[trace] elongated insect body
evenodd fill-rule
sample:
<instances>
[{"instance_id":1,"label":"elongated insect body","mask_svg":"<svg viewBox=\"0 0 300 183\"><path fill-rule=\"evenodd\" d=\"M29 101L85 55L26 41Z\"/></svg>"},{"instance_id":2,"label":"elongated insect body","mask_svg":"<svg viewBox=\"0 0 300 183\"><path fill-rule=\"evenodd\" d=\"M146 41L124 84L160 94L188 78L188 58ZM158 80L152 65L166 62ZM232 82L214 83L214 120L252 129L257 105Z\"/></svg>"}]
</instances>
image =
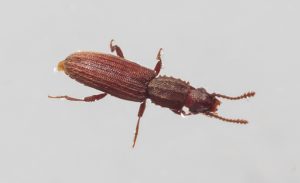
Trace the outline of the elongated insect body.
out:
<instances>
[{"instance_id":1,"label":"elongated insect body","mask_svg":"<svg viewBox=\"0 0 300 183\"><path fill-rule=\"evenodd\" d=\"M232 97L215 93L210 94L203 88L196 88L192 86L187 82L172 77L162 76L158 76L162 65L161 56L161 48L157 56L157 63L154 69L149 69L133 62L125 59L122 51L119 46L113 44L113 39L110 44L110 48L112 52L116 52L118 56L96 52L77 52L72 54L58 64L57 71L64 71L67 75L86 86L94 88L103 92L103 93L86 97L82 99L66 96L47 96L50 98L62 98L73 101L77 101L92 102L103 98L108 94L123 99L141 103L138 113L138 119L133 145L134 148L139 131L140 118L142 117L146 106L146 101L148 98L154 103L163 107L168 108L175 113L179 115L191 115L199 113L225 121L230 122L246 124L247 120L235 119L230 119L219 116L216 112L220 102L217 98L222 98L232 100L237 100L254 96L256 92L249 92L237 97ZM187 107L189 111L185 112L182 107Z\"/></svg>"}]
</instances>

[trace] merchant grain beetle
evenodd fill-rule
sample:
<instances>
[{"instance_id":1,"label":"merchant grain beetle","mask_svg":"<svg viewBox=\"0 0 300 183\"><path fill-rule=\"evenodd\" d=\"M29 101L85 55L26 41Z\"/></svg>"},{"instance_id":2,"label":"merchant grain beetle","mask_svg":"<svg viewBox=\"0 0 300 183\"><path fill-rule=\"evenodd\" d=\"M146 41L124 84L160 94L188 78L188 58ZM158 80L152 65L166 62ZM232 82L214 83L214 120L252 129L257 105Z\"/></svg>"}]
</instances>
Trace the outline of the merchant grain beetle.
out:
<instances>
[{"instance_id":1,"label":"merchant grain beetle","mask_svg":"<svg viewBox=\"0 0 300 183\"><path fill-rule=\"evenodd\" d=\"M225 121L236 123L246 124L247 120L237 119L230 119L219 116L216 112L220 102L217 98L222 98L232 100L238 100L254 96L256 92L249 92L237 97L231 97L215 93L209 93L203 88L195 88L187 82L172 77L164 76L158 76L162 65L161 54L162 49L160 49L157 55L157 63L154 69L149 69L124 58L123 52L119 46L113 44L113 40L111 40L110 45L111 52L116 52L117 56L96 52L77 52L70 55L64 60L58 63L57 70L65 72L68 76L85 85L104 92L98 95L94 95L79 99L67 96L47 96L50 98L63 98L67 100L76 101L93 102L102 99L108 94L123 99L141 103L139 108L136 129L132 147L134 147L138 136L140 119L144 112L146 105L146 101L148 98L155 104L168 108L175 113L181 115L191 115L199 113ZM182 109L185 107L189 109L187 112Z\"/></svg>"}]
</instances>

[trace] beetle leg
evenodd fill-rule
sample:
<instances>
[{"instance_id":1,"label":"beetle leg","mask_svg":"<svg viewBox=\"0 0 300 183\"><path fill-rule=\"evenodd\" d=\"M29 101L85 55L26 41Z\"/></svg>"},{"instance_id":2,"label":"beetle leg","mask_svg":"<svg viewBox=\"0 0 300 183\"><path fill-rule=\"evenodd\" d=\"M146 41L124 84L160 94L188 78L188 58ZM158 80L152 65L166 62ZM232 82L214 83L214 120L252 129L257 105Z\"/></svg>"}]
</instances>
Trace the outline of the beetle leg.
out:
<instances>
[{"instance_id":1,"label":"beetle leg","mask_svg":"<svg viewBox=\"0 0 300 183\"><path fill-rule=\"evenodd\" d=\"M72 101L80 101L89 102L93 102L99 100L103 98L108 94L106 93L101 93L103 94L89 96L87 97L82 98L84 99L79 99L67 96L68 95L62 96L48 96L48 98L55 98L64 99Z\"/></svg>"},{"instance_id":2,"label":"beetle leg","mask_svg":"<svg viewBox=\"0 0 300 183\"><path fill-rule=\"evenodd\" d=\"M154 69L154 70L156 74L157 75L158 75L160 71L162 66L162 62L161 57L162 48L160 48L158 54L157 53L157 58L156 58L158 61Z\"/></svg>"},{"instance_id":3,"label":"beetle leg","mask_svg":"<svg viewBox=\"0 0 300 183\"><path fill-rule=\"evenodd\" d=\"M112 52L116 51L116 54L120 57L124 58L124 57L123 53L121 49L118 45L113 45L114 40L112 39L110 43L110 47L111 51Z\"/></svg>"},{"instance_id":4,"label":"beetle leg","mask_svg":"<svg viewBox=\"0 0 300 183\"><path fill-rule=\"evenodd\" d=\"M146 105L146 100L142 102L139 108L138 117L138 119L135 132L133 143L132 148L134 148L136 143L137 138L139 130L139 127L140 119L143 115Z\"/></svg>"}]
</instances>

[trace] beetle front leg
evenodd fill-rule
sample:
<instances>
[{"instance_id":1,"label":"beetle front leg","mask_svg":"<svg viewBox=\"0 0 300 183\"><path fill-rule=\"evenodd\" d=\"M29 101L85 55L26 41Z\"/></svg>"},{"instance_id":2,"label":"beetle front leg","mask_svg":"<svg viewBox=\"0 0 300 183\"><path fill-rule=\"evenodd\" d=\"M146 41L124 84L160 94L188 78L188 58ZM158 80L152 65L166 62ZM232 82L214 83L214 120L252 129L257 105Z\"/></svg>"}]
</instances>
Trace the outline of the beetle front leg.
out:
<instances>
[{"instance_id":1,"label":"beetle front leg","mask_svg":"<svg viewBox=\"0 0 300 183\"><path fill-rule=\"evenodd\" d=\"M103 94L88 96L89 97L85 97L82 99L75 98L67 96L68 95L62 96L48 96L48 98L67 99L65 100L76 101L92 102L99 100L103 98L108 94L106 93L101 93Z\"/></svg>"},{"instance_id":2,"label":"beetle front leg","mask_svg":"<svg viewBox=\"0 0 300 183\"><path fill-rule=\"evenodd\" d=\"M124 57L123 53L121 49L118 45L113 45L114 40L112 39L110 43L110 47L111 51L112 52L116 51L116 54L120 57L124 58Z\"/></svg>"},{"instance_id":3,"label":"beetle front leg","mask_svg":"<svg viewBox=\"0 0 300 183\"><path fill-rule=\"evenodd\" d=\"M162 48L160 48L158 54L157 53L157 58L156 58L158 61L154 69L154 70L156 74L157 75L158 75L160 71L162 66L162 62L161 57Z\"/></svg>"},{"instance_id":4,"label":"beetle front leg","mask_svg":"<svg viewBox=\"0 0 300 183\"><path fill-rule=\"evenodd\" d=\"M138 119L135 132L133 143L132 148L134 148L136 143L137 138L139 130L140 119L143 115L146 105L146 100L142 102L139 108L138 117Z\"/></svg>"}]
</instances>

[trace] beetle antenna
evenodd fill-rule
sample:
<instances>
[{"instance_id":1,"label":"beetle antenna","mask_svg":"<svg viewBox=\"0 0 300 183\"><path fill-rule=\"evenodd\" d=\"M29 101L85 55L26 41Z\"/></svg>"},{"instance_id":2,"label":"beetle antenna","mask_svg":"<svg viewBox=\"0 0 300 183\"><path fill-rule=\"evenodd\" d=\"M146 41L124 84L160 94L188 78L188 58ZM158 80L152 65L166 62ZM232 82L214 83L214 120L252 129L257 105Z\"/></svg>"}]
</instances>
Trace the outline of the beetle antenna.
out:
<instances>
[{"instance_id":1,"label":"beetle antenna","mask_svg":"<svg viewBox=\"0 0 300 183\"><path fill-rule=\"evenodd\" d=\"M232 100L238 100L247 98L252 97L255 95L255 92L251 92L253 91L249 92L248 92L236 97L232 97L220 94L214 93L211 95L218 97L227 99Z\"/></svg>"},{"instance_id":2,"label":"beetle antenna","mask_svg":"<svg viewBox=\"0 0 300 183\"><path fill-rule=\"evenodd\" d=\"M206 115L210 117L216 118L221 120L223 121L242 124L247 124L248 122L247 120L239 119L231 119L220 116L219 115L215 113L207 112L208 113L203 113Z\"/></svg>"}]
</instances>

